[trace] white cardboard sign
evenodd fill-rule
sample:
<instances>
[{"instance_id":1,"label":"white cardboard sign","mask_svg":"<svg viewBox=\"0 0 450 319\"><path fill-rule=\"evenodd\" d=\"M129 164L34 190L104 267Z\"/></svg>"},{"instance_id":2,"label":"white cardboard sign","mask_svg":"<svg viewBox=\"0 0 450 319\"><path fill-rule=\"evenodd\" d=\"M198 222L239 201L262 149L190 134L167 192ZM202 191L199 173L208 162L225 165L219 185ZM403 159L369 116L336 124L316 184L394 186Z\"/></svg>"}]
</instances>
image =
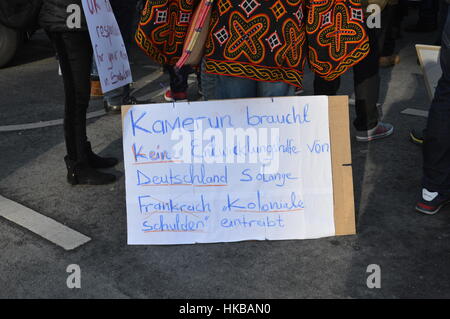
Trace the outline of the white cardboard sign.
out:
<instances>
[{"instance_id":1,"label":"white cardboard sign","mask_svg":"<svg viewBox=\"0 0 450 319\"><path fill-rule=\"evenodd\" d=\"M92 44L94 57L97 65L102 91L107 92L123 86L132 82L132 75L127 53L122 36L110 4L109 0L82 0L82 3L88 26L90 36Z\"/></svg>"},{"instance_id":2,"label":"white cardboard sign","mask_svg":"<svg viewBox=\"0 0 450 319\"><path fill-rule=\"evenodd\" d=\"M128 233L128 244L184 244L254 240L279 240L317 238L335 235L331 155L328 112L328 98L324 96L227 100L184 103L141 105L131 106L123 115L123 139L126 180L126 190Z\"/></svg>"},{"instance_id":3,"label":"white cardboard sign","mask_svg":"<svg viewBox=\"0 0 450 319\"><path fill-rule=\"evenodd\" d=\"M429 96L430 100L433 100L434 94L439 81L442 75L442 71L439 59L440 55L440 46L436 46L416 44L416 48L419 60L424 76L426 86Z\"/></svg>"}]
</instances>

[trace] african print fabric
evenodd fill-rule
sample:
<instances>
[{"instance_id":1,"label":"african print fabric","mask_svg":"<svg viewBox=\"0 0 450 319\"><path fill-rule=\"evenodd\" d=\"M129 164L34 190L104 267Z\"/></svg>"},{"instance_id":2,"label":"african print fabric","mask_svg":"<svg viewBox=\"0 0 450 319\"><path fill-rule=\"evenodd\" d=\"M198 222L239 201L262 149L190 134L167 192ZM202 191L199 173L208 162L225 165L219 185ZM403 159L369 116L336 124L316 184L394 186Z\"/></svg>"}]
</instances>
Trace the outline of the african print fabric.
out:
<instances>
[{"instance_id":1,"label":"african print fabric","mask_svg":"<svg viewBox=\"0 0 450 319\"><path fill-rule=\"evenodd\" d=\"M215 0L212 10L209 34L204 57L205 71L214 74L243 77L263 81L281 81L301 87L304 68L307 60L315 73L329 80L334 79L365 57L370 51L366 32L364 28L364 15L360 0ZM195 5L194 0L147 0L136 35L137 44L152 58L160 64L175 64L181 55L185 36L189 25L189 20Z\"/></svg>"},{"instance_id":2,"label":"african print fabric","mask_svg":"<svg viewBox=\"0 0 450 319\"><path fill-rule=\"evenodd\" d=\"M158 63L163 64L175 65L183 52L183 46L191 17L193 14L194 6L197 1L193 0L147 0L139 22L135 37L136 42L147 55Z\"/></svg>"}]
</instances>

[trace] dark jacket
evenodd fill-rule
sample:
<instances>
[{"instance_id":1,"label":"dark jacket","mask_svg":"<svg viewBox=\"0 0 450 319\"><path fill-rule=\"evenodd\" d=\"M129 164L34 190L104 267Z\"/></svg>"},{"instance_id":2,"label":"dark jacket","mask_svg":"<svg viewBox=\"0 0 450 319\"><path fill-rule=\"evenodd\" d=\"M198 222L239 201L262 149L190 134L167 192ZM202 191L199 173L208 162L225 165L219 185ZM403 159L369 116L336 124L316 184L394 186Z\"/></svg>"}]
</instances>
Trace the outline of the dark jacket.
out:
<instances>
[{"instance_id":1,"label":"dark jacket","mask_svg":"<svg viewBox=\"0 0 450 319\"><path fill-rule=\"evenodd\" d=\"M32 31L38 28L38 19L39 15L42 5L42 0L0 0L0 23L10 28L14 29L23 30L27 30Z\"/></svg>"},{"instance_id":2,"label":"dark jacket","mask_svg":"<svg viewBox=\"0 0 450 319\"><path fill-rule=\"evenodd\" d=\"M53 32L83 31L87 31L87 26L81 2L81 0L43 0L43 5L40 13L39 22L40 24L45 30ZM70 29L67 24L67 19L74 13L71 11L67 12L68 7L73 4L78 5L80 9L81 17L81 28Z\"/></svg>"}]
</instances>

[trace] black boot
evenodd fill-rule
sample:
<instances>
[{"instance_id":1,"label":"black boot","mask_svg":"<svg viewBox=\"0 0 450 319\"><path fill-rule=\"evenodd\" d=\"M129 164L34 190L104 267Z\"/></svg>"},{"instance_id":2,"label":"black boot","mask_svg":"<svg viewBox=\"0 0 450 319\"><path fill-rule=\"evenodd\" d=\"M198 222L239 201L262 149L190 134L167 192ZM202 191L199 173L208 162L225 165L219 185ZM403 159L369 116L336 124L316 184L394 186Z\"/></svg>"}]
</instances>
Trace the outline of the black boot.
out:
<instances>
[{"instance_id":1,"label":"black boot","mask_svg":"<svg viewBox=\"0 0 450 319\"><path fill-rule=\"evenodd\" d=\"M92 151L91 144L90 142L86 142L86 148L88 159L89 165L93 168L98 168L96 169L103 168L109 168L114 166L118 164L118 160L115 158L103 158L97 155Z\"/></svg>"},{"instance_id":2,"label":"black boot","mask_svg":"<svg viewBox=\"0 0 450 319\"><path fill-rule=\"evenodd\" d=\"M70 160L67 155L64 159L66 163L68 173L67 176L67 181L72 185L82 184L89 185L101 185L113 183L116 179L115 175L100 172L90 166L87 163L77 162Z\"/></svg>"}]
</instances>

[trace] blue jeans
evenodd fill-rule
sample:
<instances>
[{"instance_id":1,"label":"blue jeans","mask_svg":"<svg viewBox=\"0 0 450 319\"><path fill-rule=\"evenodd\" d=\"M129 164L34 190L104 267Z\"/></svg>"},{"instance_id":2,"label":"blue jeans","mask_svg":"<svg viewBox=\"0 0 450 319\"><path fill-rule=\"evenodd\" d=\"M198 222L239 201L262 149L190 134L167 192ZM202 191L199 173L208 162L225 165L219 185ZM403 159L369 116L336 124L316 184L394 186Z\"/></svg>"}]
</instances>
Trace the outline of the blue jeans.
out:
<instances>
[{"instance_id":1,"label":"blue jeans","mask_svg":"<svg viewBox=\"0 0 450 319\"><path fill-rule=\"evenodd\" d=\"M448 10L447 19L442 36L442 43L440 55L440 62L443 74L435 91L435 95L430 108L425 137L423 150L424 160L424 171L423 186L431 191L446 194L450 194L450 17L450 10Z\"/></svg>"},{"instance_id":2,"label":"blue jeans","mask_svg":"<svg viewBox=\"0 0 450 319\"><path fill-rule=\"evenodd\" d=\"M202 89L205 100L220 99L248 98L261 97L293 96L295 92L295 87L283 82L267 82L259 81L243 78L229 76L210 74L206 73L202 69L201 77Z\"/></svg>"}]
</instances>

